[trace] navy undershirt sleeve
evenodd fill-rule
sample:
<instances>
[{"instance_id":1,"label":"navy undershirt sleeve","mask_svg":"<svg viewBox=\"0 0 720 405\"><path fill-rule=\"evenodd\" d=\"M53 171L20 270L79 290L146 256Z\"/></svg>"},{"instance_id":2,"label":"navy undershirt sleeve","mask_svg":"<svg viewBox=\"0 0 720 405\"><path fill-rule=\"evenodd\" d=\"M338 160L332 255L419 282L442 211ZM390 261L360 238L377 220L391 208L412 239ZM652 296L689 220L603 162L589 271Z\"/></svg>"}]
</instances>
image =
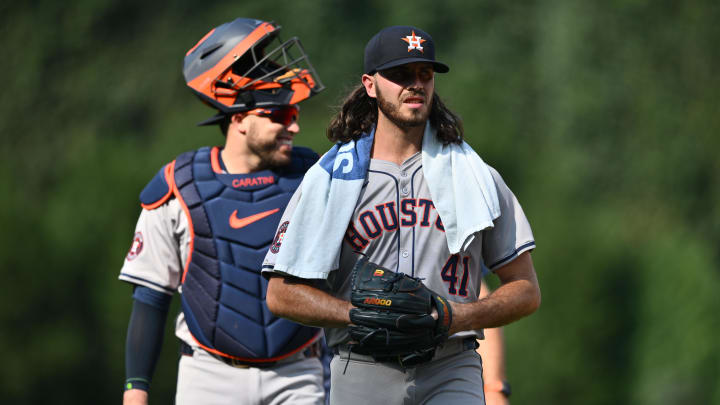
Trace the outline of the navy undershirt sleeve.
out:
<instances>
[{"instance_id":1,"label":"navy undershirt sleeve","mask_svg":"<svg viewBox=\"0 0 720 405\"><path fill-rule=\"evenodd\" d=\"M166 320L172 296L163 293L143 286L136 286L133 294L134 302L127 332L125 359L126 373L125 389L139 389L148 391L154 370L161 350Z\"/></svg>"}]
</instances>

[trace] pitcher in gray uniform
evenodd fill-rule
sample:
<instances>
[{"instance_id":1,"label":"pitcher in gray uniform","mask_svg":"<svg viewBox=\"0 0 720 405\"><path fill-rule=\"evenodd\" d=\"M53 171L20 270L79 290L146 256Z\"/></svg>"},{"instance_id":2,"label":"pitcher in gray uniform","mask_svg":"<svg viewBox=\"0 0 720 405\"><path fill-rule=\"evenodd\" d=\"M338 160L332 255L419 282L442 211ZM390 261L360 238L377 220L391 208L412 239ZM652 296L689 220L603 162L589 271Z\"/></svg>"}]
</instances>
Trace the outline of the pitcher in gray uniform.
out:
<instances>
[{"instance_id":1,"label":"pitcher in gray uniform","mask_svg":"<svg viewBox=\"0 0 720 405\"><path fill-rule=\"evenodd\" d=\"M324 89L296 37L285 42L279 41L279 26L259 20L240 18L214 28L186 53L183 71L187 85L202 101L218 110L216 115L201 124L218 125L225 138L223 146L205 147L187 152L162 167L140 194L142 209L131 248L118 278L133 285L133 308L127 334L124 404L147 404L151 378L160 349L170 298L179 291L182 308L176 322L176 334L181 342L176 404L324 404L323 367L319 359L321 330L272 316L265 303L266 280L260 276L260 267L284 208L307 170L319 157L309 149L292 145L298 131L298 103Z\"/></svg>"},{"instance_id":2,"label":"pitcher in gray uniform","mask_svg":"<svg viewBox=\"0 0 720 405\"><path fill-rule=\"evenodd\" d=\"M481 358L474 349L483 329L502 326L535 312L540 303L540 292L530 252L536 247L532 232L520 204L496 170L486 165L464 140L460 118L444 106L435 90L435 74L449 72L449 67L435 59L435 43L427 32L412 26L392 26L379 31L366 45L361 85L352 91L328 127L328 138L336 144L308 172L285 211L273 243L263 263L263 275L270 278L266 300L272 313L304 324L324 327L328 341L336 353L331 364L331 404L457 404L484 403ZM430 362L409 368L393 362L353 353L348 333L352 270L360 255L387 269L423 279L424 284L450 301L453 315L448 340L438 348ZM502 284L486 298L479 299L483 264L497 275Z\"/></svg>"}]
</instances>

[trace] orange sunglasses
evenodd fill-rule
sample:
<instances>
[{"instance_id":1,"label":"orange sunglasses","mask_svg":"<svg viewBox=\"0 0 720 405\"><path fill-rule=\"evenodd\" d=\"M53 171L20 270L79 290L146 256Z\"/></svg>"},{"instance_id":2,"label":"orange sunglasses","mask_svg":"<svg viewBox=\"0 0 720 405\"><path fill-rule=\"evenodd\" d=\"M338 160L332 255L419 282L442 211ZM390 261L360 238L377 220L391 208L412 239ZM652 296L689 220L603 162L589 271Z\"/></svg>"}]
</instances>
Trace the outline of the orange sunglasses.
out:
<instances>
[{"instance_id":1,"label":"orange sunglasses","mask_svg":"<svg viewBox=\"0 0 720 405\"><path fill-rule=\"evenodd\" d=\"M259 108L248 111L245 113L263 117L268 117L272 122L288 126L297 121L299 112L299 108L293 105L291 106L287 106L263 108Z\"/></svg>"}]
</instances>

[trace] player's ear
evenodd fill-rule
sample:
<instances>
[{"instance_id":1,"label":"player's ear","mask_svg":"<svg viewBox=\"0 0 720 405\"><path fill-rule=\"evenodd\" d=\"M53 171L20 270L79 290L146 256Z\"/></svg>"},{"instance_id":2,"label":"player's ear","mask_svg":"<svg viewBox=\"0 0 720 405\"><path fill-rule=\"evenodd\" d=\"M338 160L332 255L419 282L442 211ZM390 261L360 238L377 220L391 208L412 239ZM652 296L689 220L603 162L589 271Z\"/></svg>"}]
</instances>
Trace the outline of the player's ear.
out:
<instances>
[{"instance_id":1,"label":"player's ear","mask_svg":"<svg viewBox=\"0 0 720 405\"><path fill-rule=\"evenodd\" d=\"M367 74L363 74L362 77L362 83L365 88L367 95L372 98L376 98L377 97L376 92L376 78L373 76Z\"/></svg>"},{"instance_id":2,"label":"player's ear","mask_svg":"<svg viewBox=\"0 0 720 405\"><path fill-rule=\"evenodd\" d=\"M248 121L246 118L248 117L248 114L242 113L236 113L231 118L231 125L230 127L232 131L239 133L243 135L247 133Z\"/></svg>"}]
</instances>

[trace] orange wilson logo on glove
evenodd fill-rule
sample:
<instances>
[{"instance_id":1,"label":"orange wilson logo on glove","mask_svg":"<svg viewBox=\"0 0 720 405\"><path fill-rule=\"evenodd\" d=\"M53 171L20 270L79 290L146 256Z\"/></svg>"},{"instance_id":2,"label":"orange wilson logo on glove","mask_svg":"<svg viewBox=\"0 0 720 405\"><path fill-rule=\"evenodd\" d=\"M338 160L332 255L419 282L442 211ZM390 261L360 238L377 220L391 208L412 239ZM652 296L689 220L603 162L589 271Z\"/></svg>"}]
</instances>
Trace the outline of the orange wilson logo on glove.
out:
<instances>
[{"instance_id":1,"label":"orange wilson logo on glove","mask_svg":"<svg viewBox=\"0 0 720 405\"><path fill-rule=\"evenodd\" d=\"M390 299L369 298L368 298L367 298L362 302L365 304L372 305L391 306L392 304L392 300Z\"/></svg>"}]
</instances>

